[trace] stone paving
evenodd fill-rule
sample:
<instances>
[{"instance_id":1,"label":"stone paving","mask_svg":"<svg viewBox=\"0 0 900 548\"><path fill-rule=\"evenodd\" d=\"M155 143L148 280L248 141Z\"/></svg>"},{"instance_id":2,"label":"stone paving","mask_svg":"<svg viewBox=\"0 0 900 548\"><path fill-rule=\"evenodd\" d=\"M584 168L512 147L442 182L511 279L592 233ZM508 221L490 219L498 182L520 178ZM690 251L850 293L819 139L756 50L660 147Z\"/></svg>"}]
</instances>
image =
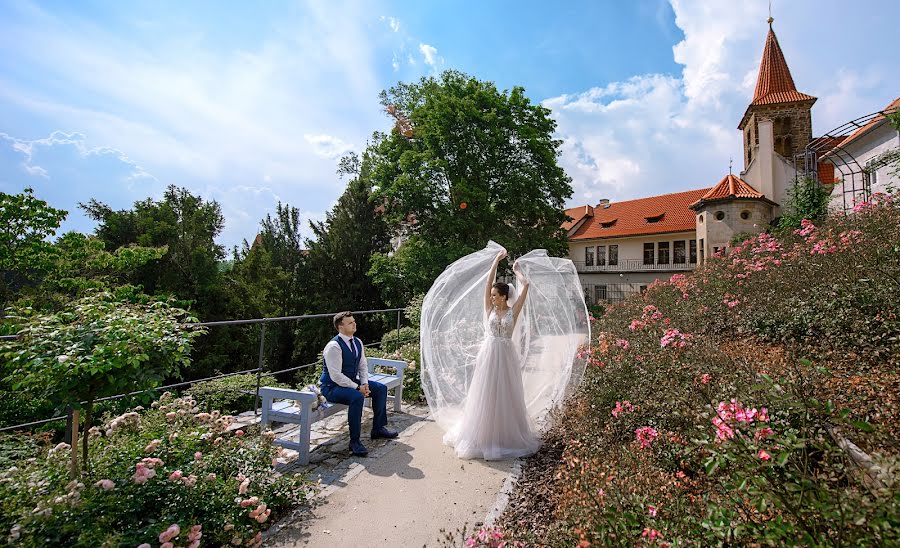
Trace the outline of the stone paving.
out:
<instances>
[{"instance_id":1,"label":"stone paving","mask_svg":"<svg viewBox=\"0 0 900 548\"><path fill-rule=\"evenodd\" d=\"M312 424L310 435L310 463L304 466L297 463L298 453L293 450L285 449L276 470L282 473L307 473L312 481L321 480L325 486L345 474L349 468L357 459L351 456L349 449L349 432L346 412L340 412ZM400 432L401 438L411 435L417 429L415 425L427 419L429 412L428 406L404 403L402 412L398 414L388 409L388 427ZM362 422L363 442L369 450L369 458L378 457L391 440L369 440L367 434L370 430L373 414L370 407L364 408ZM236 429L259 423L259 418L252 410L238 415L229 430ZM274 430L280 438L289 437L297 439L299 429L298 425L274 423Z\"/></svg>"}]
</instances>

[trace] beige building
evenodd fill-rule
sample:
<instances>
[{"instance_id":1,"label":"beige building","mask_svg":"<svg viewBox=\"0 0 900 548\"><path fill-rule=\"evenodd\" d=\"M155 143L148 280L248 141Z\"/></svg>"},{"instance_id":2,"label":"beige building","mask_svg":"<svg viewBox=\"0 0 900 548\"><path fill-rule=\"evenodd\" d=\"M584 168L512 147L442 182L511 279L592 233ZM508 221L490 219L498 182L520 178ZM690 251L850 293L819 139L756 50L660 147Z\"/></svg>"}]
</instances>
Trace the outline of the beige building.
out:
<instances>
[{"instance_id":1,"label":"beige building","mask_svg":"<svg viewBox=\"0 0 900 548\"><path fill-rule=\"evenodd\" d=\"M729 174L713 186L696 190L619 202L604 200L597 204L572 208L565 211L571 220L563 225L569 235L569 257L576 265L588 302L614 302L641 290L655 280L668 280L674 273L690 271L713 254L726 251L734 239L763 231L780 213L796 174L792 159L805 148L812 138L811 108L817 99L797 90L769 18L770 26L764 48L754 95L737 127L743 134L744 169L737 175Z\"/></svg>"}]
</instances>

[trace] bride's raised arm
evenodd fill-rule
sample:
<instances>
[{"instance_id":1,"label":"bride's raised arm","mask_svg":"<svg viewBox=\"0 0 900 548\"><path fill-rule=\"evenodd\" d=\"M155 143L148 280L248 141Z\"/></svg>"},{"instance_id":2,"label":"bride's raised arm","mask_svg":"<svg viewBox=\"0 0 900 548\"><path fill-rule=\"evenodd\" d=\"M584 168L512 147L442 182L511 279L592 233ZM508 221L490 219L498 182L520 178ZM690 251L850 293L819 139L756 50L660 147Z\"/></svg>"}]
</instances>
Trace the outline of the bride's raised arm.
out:
<instances>
[{"instance_id":1,"label":"bride's raised arm","mask_svg":"<svg viewBox=\"0 0 900 548\"><path fill-rule=\"evenodd\" d=\"M492 265L487 279L485 288L484 309L486 315L490 314L492 306L491 301L491 291L496 278L496 273L499 263L506 255L506 251L504 250L499 252Z\"/></svg>"},{"instance_id":2,"label":"bride's raised arm","mask_svg":"<svg viewBox=\"0 0 900 548\"><path fill-rule=\"evenodd\" d=\"M516 323L519 315L524 306L525 300L529 290L529 283L522 273L518 263L514 263L513 270L516 276L520 290L513 306L513 322Z\"/></svg>"}]
</instances>

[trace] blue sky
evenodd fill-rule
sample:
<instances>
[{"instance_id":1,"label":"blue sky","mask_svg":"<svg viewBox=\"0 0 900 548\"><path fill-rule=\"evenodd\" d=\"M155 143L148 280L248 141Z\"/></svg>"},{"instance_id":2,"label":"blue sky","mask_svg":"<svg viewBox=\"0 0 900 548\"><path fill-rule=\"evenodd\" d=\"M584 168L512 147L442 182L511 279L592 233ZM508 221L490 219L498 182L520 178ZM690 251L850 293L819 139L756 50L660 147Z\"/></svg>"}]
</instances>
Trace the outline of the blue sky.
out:
<instances>
[{"instance_id":1,"label":"blue sky","mask_svg":"<svg viewBox=\"0 0 900 548\"><path fill-rule=\"evenodd\" d=\"M740 171L741 138L736 126L751 96L767 30L768 1L672 0L537 2L412 1L220 2L35 2L8 0L0 3L0 191L13 193L31 185L39 196L71 213L63 228L90 231L94 226L76 206L92 197L121 209L144 197L159 198L168 184L183 186L222 204L227 223L220 242L229 246L254 237L260 220L280 200L299 208L306 219L322 219L345 187L335 174L337 159L349 150L362 151L372 131L390 129L391 121L379 108L377 94L388 86L453 68L496 83L502 90L521 84L531 99L552 109L563 144L561 161L576 189L569 206L708 187L725 175L731 156ZM900 3L888 0L867 0L853 4L831 0L773 0L774 26L799 90L820 98L813 111L814 130L819 133L881 108L900 95L900 80L891 43Z\"/></svg>"}]
</instances>

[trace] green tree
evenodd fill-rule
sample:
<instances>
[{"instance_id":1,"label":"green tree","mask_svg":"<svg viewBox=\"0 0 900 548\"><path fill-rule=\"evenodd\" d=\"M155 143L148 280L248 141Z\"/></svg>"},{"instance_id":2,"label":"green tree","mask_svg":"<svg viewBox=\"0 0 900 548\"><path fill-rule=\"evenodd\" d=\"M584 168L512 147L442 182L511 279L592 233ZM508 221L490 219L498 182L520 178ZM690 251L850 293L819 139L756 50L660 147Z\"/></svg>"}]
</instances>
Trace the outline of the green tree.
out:
<instances>
[{"instance_id":1,"label":"green tree","mask_svg":"<svg viewBox=\"0 0 900 548\"><path fill-rule=\"evenodd\" d=\"M306 308L311 311L322 312L384 308L385 304L368 274L373 254L385 253L389 246L388 228L379 209L373 202L369 185L361 175L350 181L335 207L327 213L325 222L309 222L315 238L305 240L308 250L304 270L307 293ZM316 329L298 331L305 357L314 356L333 332L330 322L318 322ZM373 320L360 322L360 336L367 340L380 339L382 326Z\"/></svg>"},{"instance_id":2,"label":"green tree","mask_svg":"<svg viewBox=\"0 0 900 548\"><path fill-rule=\"evenodd\" d=\"M807 219L818 223L828 215L828 205L830 198L830 192L816 180L811 178L796 178L794 183L788 191L788 198L779 221L779 227L783 229L791 229L800 227L802 220Z\"/></svg>"},{"instance_id":3,"label":"green tree","mask_svg":"<svg viewBox=\"0 0 900 548\"><path fill-rule=\"evenodd\" d=\"M382 287L393 286L395 303L405 303L415 294L426 291L440 271L456 258L483 247L490 238L505 246L513 257L535 248L546 248L550 254L562 255L567 252L566 234L560 227L565 220L564 201L572 195L571 180L557 163L561 142L552 137L556 127L548 109L531 103L521 86L502 93L492 84L455 71L446 71L438 78L429 77L412 84L401 83L381 94L381 103L402 122L390 134L376 134L357 166L362 178L373 185L375 201L384 205L386 220L407 239L396 255L376 257L374 275ZM354 162L345 162L352 170Z\"/></svg>"},{"instance_id":4,"label":"green tree","mask_svg":"<svg viewBox=\"0 0 900 548\"><path fill-rule=\"evenodd\" d=\"M55 235L58 228L67 215L66 211L50 207L48 203L35 197L32 188L26 188L21 194L13 195L0 192L0 316L7 304L23 286L37 284L47 272L53 268L56 250L48 240Z\"/></svg>"},{"instance_id":5,"label":"green tree","mask_svg":"<svg viewBox=\"0 0 900 548\"><path fill-rule=\"evenodd\" d=\"M136 202L133 209L115 211L105 204L92 199L86 204L80 204L90 217L99 222L95 235L105 243L106 249L113 251L126 246L166 247L167 252L161 260L150 263L136 272L133 282L142 286L149 294L169 294L201 304L197 310L207 316L218 308L216 291L220 285L219 261L224 258L224 248L214 241L225 225L219 204L191 194L187 189L169 186L161 202L150 199Z\"/></svg>"},{"instance_id":6,"label":"green tree","mask_svg":"<svg viewBox=\"0 0 900 548\"><path fill-rule=\"evenodd\" d=\"M182 321L197 321L183 311L163 302L140 304L117 301L110 293L98 292L71 302L63 310L53 313L38 313L26 308L10 319L20 326L20 340L0 343L0 355L4 362L5 381L15 390L26 390L34 396L48 400L60 411L69 408L85 410L85 431L91 427L91 412L95 401L99 398L159 386L164 378L178 375L180 368L190 362L189 354L192 340L201 334L201 330L182 327ZM88 439L85 435L83 442L83 459L86 464Z\"/></svg>"}]
</instances>

